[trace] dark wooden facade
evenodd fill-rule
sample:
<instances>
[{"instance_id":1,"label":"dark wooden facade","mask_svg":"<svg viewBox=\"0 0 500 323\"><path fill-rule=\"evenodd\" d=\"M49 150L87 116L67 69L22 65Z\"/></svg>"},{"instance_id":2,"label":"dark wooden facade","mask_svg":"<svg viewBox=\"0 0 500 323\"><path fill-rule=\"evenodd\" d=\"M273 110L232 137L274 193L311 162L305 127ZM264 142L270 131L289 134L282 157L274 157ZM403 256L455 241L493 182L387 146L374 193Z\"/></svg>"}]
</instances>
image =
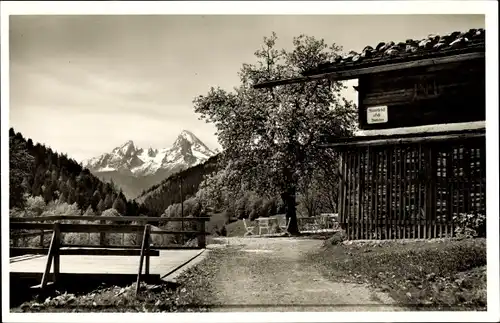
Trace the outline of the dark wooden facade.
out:
<instances>
[{"instance_id":1,"label":"dark wooden facade","mask_svg":"<svg viewBox=\"0 0 500 323\"><path fill-rule=\"evenodd\" d=\"M341 182L339 188L339 219L347 233L348 239L392 239L454 237L454 217L460 214L486 214L486 187L485 160L486 150L485 131L473 135L461 130L448 137L445 130L441 139L432 138L427 135L405 135L406 141L395 142L380 140L368 140L362 145L351 144L338 147L341 160ZM485 97L485 67L483 58L422 68L406 69L366 75L359 78L359 128L376 134L377 130L432 125L437 129L446 124L485 121L486 112ZM386 113L375 114L381 107Z\"/></svg>"},{"instance_id":2,"label":"dark wooden facade","mask_svg":"<svg viewBox=\"0 0 500 323\"><path fill-rule=\"evenodd\" d=\"M465 122L485 120L485 58L413 69L406 69L366 75L359 78L358 94L359 98L359 127L366 130L418 126L436 124ZM381 106L387 107L387 119L385 123L372 118L373 124L367 118L367 108Z\"/></svg>"},{"instance_id":3,"label":"dark wooden facade","mask_svg":"<svg viewBox=\"0 0 500 323\"><path fill-rule=\"evenodd\" d=\"M341 160L341 182L339 188L339 220L347 232L348 239L394 239L450 237L454 235L454 217L460 214L486 214L486 187L485 160L486 150L485 131L473 134L458 130L450 137L443 133L443 138L437 140L425 135L405 135L406 141L395 142L380 140L368 140L362 145L351 144L338 147ZM484 58L419 68L413 68L366 75L359 78L359 128L365 130L377 130L432 125L439 128L446 124L482 121L486 119ZM384 108L387 113L374 114Z\"/></svg>"},{"instance_id":4,"label":"dark wooden facade","mask_svg":"<svg viewBox=\"0 0 500 323\"><path fill-rule=\"evenodd\" d=\"M349 239L385 239L428 238L453 236L454 229L452 218L462 213L476 213L485 214L486 193L485 154L486 156L485 136L477 135L473 137L430 141L423 140L412 143L375 145L371 146L353 146L340 148L339 154L342 161L340 170L341 176L339 191L339 216L341 224L346 230Z\"/></svg>"}]
</instances>

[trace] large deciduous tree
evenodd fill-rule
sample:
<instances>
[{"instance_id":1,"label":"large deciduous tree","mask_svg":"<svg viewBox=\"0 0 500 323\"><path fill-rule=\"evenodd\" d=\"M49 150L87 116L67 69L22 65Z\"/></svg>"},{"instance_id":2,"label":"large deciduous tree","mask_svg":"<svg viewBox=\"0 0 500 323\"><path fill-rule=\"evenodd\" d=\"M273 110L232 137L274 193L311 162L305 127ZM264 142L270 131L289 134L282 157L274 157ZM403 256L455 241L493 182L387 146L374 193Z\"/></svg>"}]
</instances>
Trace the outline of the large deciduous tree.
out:
<instances>
[{"instance_id":1,"label":"large deciduous tree","mask_svg":"<svg viewBox=\"0 0 500 323\"><path fill-rule=\"evenodd\" d=\"M328 46L325 41L302 35L293 39L293 50L276 50L276 33L269 37L265 37L263 47L255 52L257 64L244 64L239 74L242 83L231 92L218 88L211 88L207 95L197 97L194 101L195 111L201 114L200 118L216 125L219 142L223 149L222 160L231 170L232 176L227 176L225 185L235 190L251 190L268 196L276 194L280 195L286 207L286 217L291 220L289 228L290 233L298 233L296 217L296 195L299 179L312 174L315 169L331 160L331 153L320 146L323 136L339 136L348 135L352 129L354 118L354 104L341 96L339 92L345 87L342 83L322 80L267 89L254 89L253 85L263 81L295 77L321 63L334 59L341 49L335 44Z\"/></svg>"}]
</instances>

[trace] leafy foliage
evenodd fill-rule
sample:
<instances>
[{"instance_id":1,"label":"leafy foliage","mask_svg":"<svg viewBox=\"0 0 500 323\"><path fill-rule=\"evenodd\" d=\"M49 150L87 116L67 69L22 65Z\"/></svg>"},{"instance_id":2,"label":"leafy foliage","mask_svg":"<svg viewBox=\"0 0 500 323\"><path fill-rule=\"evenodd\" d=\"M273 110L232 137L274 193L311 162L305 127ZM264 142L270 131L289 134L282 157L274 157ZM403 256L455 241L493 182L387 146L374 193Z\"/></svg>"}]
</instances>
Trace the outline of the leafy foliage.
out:
<instances>
[{"instance_id":1,"label":"leafy foliage","mask_svg":"<svg viewBox=\"0 0 500 323\"><path fill-rule=\"evenodd\" d=\"M207 95L197 97L194 101L195 111L206 121L215 124L219 141L223 149L222 158L230 170L224 184L231 191L251 190L262 196L271 196L280 195L285 203L288 217L292 219L290 231L298 231L296 220L296 192L300 178L310 176L320 165L330 163L334 157L332 153L320 146L322 136L347 136L353 128L355 115L354 104L341 97L339 93L343 87L341 83L322 80L264 90L253 89L252 85L267 80L295 77L306 70L333 58L341 49L335 44L328 46L324 41L303 35L293 39L294 50L290 51L275 49L277 37L274 33L270 38L264 38L264 47L254 53L258 61L256 65L244 64L239 74L241 83L232 93L219 88L211 88Z\"/></svg>"},{"instance_id":2,"label":"leafy foliage","mask_svg":"<svg viewBox=\"0 0 500 323\"><path fill-rule=\"evenodd\" d=\"M28 217L31 216L40 216L48 211L47 209L46 211L46 205L45 201L42 196L38 196L34 197L30 196L27 199L26 207L25 209L25 213ZM67 203L61 203L65 206L69 204Z\"/></svg>"},{"instance_id":3,"label":"leafy foliage","mask_svg":"<svg viewBox=\"0 0 500 323\"><path fill-rule=\"evenodd\" d=\"M196 194L196 198L201 202L203 209L210 209L215 212L224 212L228 220L234 218L242 219L247 218L252 220L259 217L267 217L284 211L284 206L276 196L262 196L251 190L245 190L233 191L224 185L226 181L225 177L230 175L231 170L226 168L207 177L200 185L200 189Z\"/></svg>"},{"instance_id":4,"label":"leafy foliage","mask_svg":"<svg viewBox=\"0 0 500 323\"><path fill-rule=\"evenodd\" d=\"M120 215L119 210L118 212L115 208L111 208L106 210L100 215L103 217L119 217Z\"/></svg>"},{"instance_id":5,"label":"leafy foliage","mask_svg":"<svg viewBox=\"0 0 500 323\"><path fill-rule=\"evenodd\" d=\"M455 230L455 234L458 236L456 237L465 238L486 237L486 216L483 214L466 214L462 213L457 216L453 216L453 220L456 225Z\"/></svg>"}]
</instances>

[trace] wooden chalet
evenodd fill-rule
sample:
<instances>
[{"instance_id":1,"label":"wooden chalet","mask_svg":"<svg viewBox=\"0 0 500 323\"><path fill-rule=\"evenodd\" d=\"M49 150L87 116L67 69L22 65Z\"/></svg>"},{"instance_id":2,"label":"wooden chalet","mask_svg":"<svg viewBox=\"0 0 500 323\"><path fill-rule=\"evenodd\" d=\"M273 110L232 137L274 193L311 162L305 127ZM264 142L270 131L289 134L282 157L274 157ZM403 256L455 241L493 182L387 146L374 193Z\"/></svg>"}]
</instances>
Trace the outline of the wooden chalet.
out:
<instances>
[{"instance_id":1,"label":"wooden chalet","mask_svg":"<svg viewBox=\"0 0 500 323\"><path fill-rule=\"evenodd\" d=\"M386 239L425 238L453 236L454 230L452 218L460 213L485 214L486 185L485 162L485 29L472 29L466 32L454 32L444 36L433 35L421 40L408 40L398 43L380 43L375 48L368 46L360 53L353 52L303 73L303 76L292 79L269 81L257 84L254 88L264 88L328 78L333 81L357 79L359 130L355 136L347 138L330 138L325 146L335 148L340 155L339 220L346 229L349 239Z\"/></svg>"}]
</instances>

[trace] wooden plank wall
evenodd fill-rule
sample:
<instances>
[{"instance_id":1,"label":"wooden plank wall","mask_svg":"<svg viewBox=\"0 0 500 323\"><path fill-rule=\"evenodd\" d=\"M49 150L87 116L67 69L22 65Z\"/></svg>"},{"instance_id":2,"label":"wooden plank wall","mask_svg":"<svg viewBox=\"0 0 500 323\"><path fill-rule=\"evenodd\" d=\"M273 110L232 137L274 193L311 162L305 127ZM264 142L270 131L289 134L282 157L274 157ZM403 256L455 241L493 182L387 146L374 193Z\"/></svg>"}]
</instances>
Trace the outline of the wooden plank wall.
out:
<instances>
[{"instance_id":1,"label":"wooden plank wall","mask_svg":"<svg viewBox=\"0 0 500 323\"><path fill-rule=\"evenodd\" d=\"M342 162L340 169L341 175L339 198L339 211L341 224L346 230L348 239L422 239L453 236L454 230L452 221L453 216L463 213L476 213L485 214L486 195L485 156L485 138L475 138L455 143L420 143L405 145L392 145L371 147L351 148L340 153Z\"/></svg>"},{"instance_id":2,"label":"wooden plank wall","mask_svg":"<svg viewBox=\"0 0 500 323\"><path fill-rule=\"evenodd\" d=\"M361 129L383 129L447 123L478 121L485 120L485 69L484 60L471 61L416 69L387 72L382 74L367 75L359 79L359 120ZM368 107L376 106L387 106L388 112L388 121L384 123L368 124L366 111Z\"/></svg>"}]
</instances>

